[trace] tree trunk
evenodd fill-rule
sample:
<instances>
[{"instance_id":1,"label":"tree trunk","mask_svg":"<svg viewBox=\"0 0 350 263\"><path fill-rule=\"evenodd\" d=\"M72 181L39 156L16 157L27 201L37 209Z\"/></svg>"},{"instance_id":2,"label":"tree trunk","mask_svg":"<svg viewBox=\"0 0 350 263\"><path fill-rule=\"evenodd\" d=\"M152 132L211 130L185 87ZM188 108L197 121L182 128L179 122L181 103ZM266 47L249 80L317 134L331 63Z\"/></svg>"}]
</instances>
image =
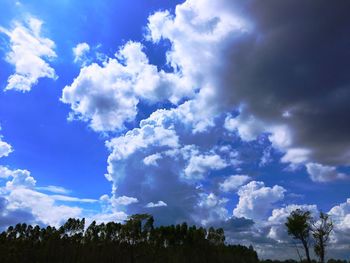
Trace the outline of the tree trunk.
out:
<instances>
[{"instance_id":1,"label":"tree trunk","mask_svg":"<svg viewBox=\"0 0 350 263\"><path fill-rule=\"evenodd\" d=\"M309 251L309 248L307 242L304 240L302 240L302 243L304 247L307 260L308 263L312 263L311 262Z\"/></svg>"}]
</instances>

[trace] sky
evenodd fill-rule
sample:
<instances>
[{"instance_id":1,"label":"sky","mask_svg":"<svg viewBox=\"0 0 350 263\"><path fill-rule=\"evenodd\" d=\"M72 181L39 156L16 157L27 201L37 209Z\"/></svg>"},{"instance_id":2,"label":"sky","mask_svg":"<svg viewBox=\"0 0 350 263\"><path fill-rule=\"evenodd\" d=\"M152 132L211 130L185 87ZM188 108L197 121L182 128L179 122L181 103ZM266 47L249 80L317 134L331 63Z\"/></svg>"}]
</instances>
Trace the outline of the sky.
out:
<instances>
[{"instance_id":1,"label":"sky","mask_svg":"<svg viewBox=\"0 0 350 263\"><path fill-rule=\"evenodd\" d=\"M133 213L151 213L159 224L187 223L205 226L224 227L227 242L254 246L261 258L296 258L295 247L284 226L287 215L297 208L310 210L315 216L321 211L329 213L335 225L328 249L328 256L349 259L350 227L350 103L350 33L349 2L340 1L331 5L325 1L276 1L189 0L183 1L158 0L24 1L0 0L0 8L7 11L0 16L0 192L0 229L19 222L58 226L70 217L84 217L90 222L122 221Z\"/></svg>"}]
</instances>

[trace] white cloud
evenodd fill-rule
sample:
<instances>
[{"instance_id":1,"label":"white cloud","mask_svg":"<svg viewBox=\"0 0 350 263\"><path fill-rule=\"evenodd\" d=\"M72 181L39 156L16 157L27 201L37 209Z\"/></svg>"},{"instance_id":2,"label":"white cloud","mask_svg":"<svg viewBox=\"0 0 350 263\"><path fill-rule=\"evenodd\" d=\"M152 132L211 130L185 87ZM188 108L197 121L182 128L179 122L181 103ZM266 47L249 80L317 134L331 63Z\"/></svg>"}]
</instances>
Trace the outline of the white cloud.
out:
<instances>
[{"instance_id":1,"label":"white cloud","mask_svg":"<svg viewBox=\"0 0 350 263\"><path fill-rule=\"evenodd\" d=\"M336 179L344 179L348 177L343 173L337 172L336 167L330 166L328 166L316 163L308 163L306 164L307 172L309 173L311 180L312 180L316 182L325 182L332 181Z\"/></svg>"},{"instance_id":2,"label":"white cloud","mask_svg":"<svg viewBox=\"0 0 350 263\"><path fill-rule=\"evenodd\" d=\"M296 167L303 164L309 159L310 151L311 150L300 148L290 148L284 150L286 151L284 155L281 159L281 162L288 163L290 163L291 168Z\"/></svg>"},{"instance_id":3,"label":"white cloud","mask_svg":"<svg viewBox=\"0 0 350 263\"><path fill-rule=\"evenodd\" d=\"M350 242L350 238L348 234L350 230L350 198L348 198L345 202L335 206L331 208L329 212L327 213L330 215L331 219L334 223L334 231L332 237L333 245L333 249L338 249L340 248L345 250L346 252L348 249L348 245Z\"/></svg>"},{"instance_id":4,"label":"white cloud","mask_svg":"<svg viewBox=\"0 0 350 263\"><path fill-rule=\"evenodd\" d=\"M219 170L224 168L228 166L228 165L219 155L215 154L208 154L204 155L200 154L198 155L192 155L189 160L189 162L187 166L184 171L184 176L186 179L193 180L198 180L203 179L205 174L213 170Z\"/></svg>"},{"instance_id":5,"label":"white cloud","mask_svg":"<svg viewBox=\"0 0 350 263\"><path fill-rule=\"evenodd\" d=\"M113 162L125 159L126 158L141 149L144 149L151 146L155 147L159 147L178 148L178 138L175 131L171 129L165 129L162 127L148 125L150 124L141 123L141 127L127 132L125 135L115 138L105 144L112 152L108 158L109 165L108 170L109 174L112 174L114 170L113 166Z\"/></svg>"},{"instance_id":6,"label":"white cloud","mask_svg":"<svg viewBox=\"0 0 350 263\"><path fill-rule=\"evenodd\" d=\"M272 187L266 187L263 182L253 181L239 188L238 193L239 197L239 201L236 207L233 211L234 216L240 217L244 217L249 218L255 220L263 219L272 208L272 205L284 198L284 194L286 190L283 187L276 185Z\"/></svg>"},{"instance_id":7,"label":"white cloud","mask_svg":"<svg viewBox=\"0 0 350 263\"><path fill-rule=\"evenodd\" d=\"M7 197L8 203L9 201L8 209L25 209L31 212L36 219L38 221L55 226L59 225L66 220L71 217L79 217L82 213L82 209L78 207L74 207L62 205L56 205L54 199L47 195L27 188L16 188L12 189Z\"/></svg>"},{"instance_id":8,"label":"white cloud","mask_svg":"<svg viewBox=\"0 0 350 263\"><path fill-rule=\"evenodd\" d=\"M8 156L8 155L13 151L11 145L1 140L1 136L0 138L0 158Z\"/></svg>"},{"instance_id":9,"label":"white cloud","mask_svg":"<svg viewBox=\"0 0 350 263\"><path fill-rule=\"evenodd\" d=\"M318 210L316 205L300 205L293 204L289 205L285 206L287 207L277 208L273 209L272 214L268 219L267 225L268 224L270 228L268 235L268 237L273 239L281 243L290 241L290 237L288 237L287 230L285 226L286 221L287 217L291 214L291 212L297 209L300 209L304 211L309 211L311 212L313 216L318 216Z\"/></svg>"},{"instance_id":10,"label":"white cloud","mask_svg":"<svg viewBox=\"0 0 350 263\"><path fill-rule=\"evenodd\" d=\"M152 103L162 101L169 101L173 103L177 103L184 97L189 97L193 95L193 89L186 84L186 80L182 79L177 73L167 73L150 64L141 44L137 42L128 42L115 54L116 58L111 58L100 66L94 63L81 69L79 76L75 79L71 85L64 88L61 100L65 103L70 104L72 111L69 119L77 118L89 122L91 127L96 131L111 131L125 128L123 123L133 121L137 113L137 106L141 98Z\"/></svg>"},{"instance_id":11,"label":"white cloud","mask_svg":"<svg viewBox=\"0 0 350 263\"><path fill-rule=\"evenodd\" d=\"M50 192L52 193L63 194L67 194L71 193L71 190L66 189L63 187L51 185L47 186L41 187L36 187L37 190Z\"/></svg>"},{"instance_id":12,"label":"white cloud","mask_svg":"<svg viewBox=\"0 0 350 263\"><path fill-rule=\"evenodd\" d=\"M221 183L219 185L220 190L224 192L228 192L237 190L237 189L251 179L250 178L250 177L246 175L232 175L227 178Z\"/></svg>"},{"instance_id":13,"label":"white cloud","mask_svg":"<svg viewBox=\"0 0 350 263\"><path fill-rule=\"evenodd\" d=\"M146 205L145 207L149 208L162 207L166 207L167 205L166 203L160 200L161 201L159 201L155 203L151 202L147 204Z\"/></svg>"},{"instance_id":14,"label":"white cloud","mask_svg":"<svg viewBox=\"0 0 350 263\"><path fill-rule=\"evenodd\" d=\"M90 51L90 47L87 43L83 42L76 45L73 49L74 58L74 62L76 63L80 62L84 64L82 65L85 65L86 58L86 54Z\"/></svg>"},{"instance_id":15,"label":"white cloud","mask_svg":"<svg viewBox=\"0 0 350 263\"><path fill-rule=\"evenodd\" d=\"M230 1L188 0L176 6L175 14L165 11L156 12L149 17L147 39L156 44L163 40L171 42L171 47L167 54L167 62L174 68L178 69L182 77L192 82L192 86L198 87L198 91L193 101L197 112L207 116L208 121L217 113L235 110L239 110L239 115L234 118L228 115L224 127L230 131L236 131L243 141L253 141L262 133L268 133L272 146L284 154L281 162L290 163L290 168L296 168L317 160L327 160L323 165L334 163L338 164L347 164L349 152L346 146L346 130L336 143L328 143L332 140L324 140L320 133L315 133L310 125L312 118L320 118L319 125L329 122L325 111L319 112L326 115L313 116L314 112L303 107L314 107L311 101L300 93L291 104L282 94L288 93L276 91L274 71L265 70L264 65L270 65L269 58L280 57L283 61L282 56L273 56L258 39L264 37L271 42L275 35L270 33L280 26L273 23L267 25L261 25L260 19L251 14L248 5L237 3ZM256 34L254 23L266 30L265 35ZM238 15L244 10L248 12L252 21L248 21ZM266 80L264 85L252 79L252 73ZM259 15L264 9L259 6L258 1L254 1L250 4L255 7ZM280 83L278 89L293 88L290 83ZM250 64L252 53L257 55L258 64ZM337 130L331 125L323 125L324 129L329 126L332 133L339 134ZM271 22L277 13L271 8ZM202 123L199 131L205 130L208 124ZM333 116L339 116L339 112L332 112ZM332 180L342 178L333 175ZM334 96L329 93L329 99ZM333 149L331 154L327 149ZM285 27L291 30L294 27ZM342 125L335 121L338 126Z\"/></svg>"},{"instance_id":16,"label":"white cloud","mask_svg":"<svg viewBox=\"0 0 350 263\"><path fill-rule=\"evenodd\" d=\"M36 180L31 176L29 171L27 170L22 170L19 169L15 170L7 170L7 171L12 178L12 180L11 181L7 181L6 186L7 189L12 190L18 188L34 188L36 183Z\"/></svg>"},{"instance_id":17,"label":"white cloud","mask_svg":"<svg viewBox=\"0 0 350 263\"><path fill-rule=\"evenodd\" d=\"M9 37L11 50L7 53L6 60L15 67L15 73L9 77L7 87L4 89L9 90L13 89L24 92L30 91L33 86L37 84L39 79L45 77L53 79L57 78L55 71L48 63L49 60L56 57L56 53L54 51L55 43L48 38L41 37L41 29L43 22L31 16L25 24L23 24L16 22L14 28L10 30L0 27L0 32L4 33Z\"/></svg>"},{"instance_id":18,"label":"white cloud","mask_svg":"<svg viewBox=\"0 0 350 263\"><path fill-rule=\"evenodd\" d=\"M126 206L131 204L138 203L138 199L133 197L124 196L120 196L118 197L114 197L111 199L111 203L112 201L113 206Z\"/></svg>"},{"instance_id":19,"label":"white cloud","mask_svg":"<svg viewBox=\"0 0 350 263\"><path fill-rule=\"evenodd\" d=\"M225 121L224 126L227 130L232 132L236 130L238 134L243 141L252 141L257 139L258 135L265 131L264 124L260 121L255 118L252 115L248 116L243 115L245 114L241 114L236 117L234 117L234 118L230 116L226 117Z\"/></svg>"},{"instance_id":20,"label":"white cloud","mask_svg":"<svg viewBox=\"0 0 350 263\"><path fill-rule=\"evenodd\" d=\"M12 146L6 142L2 140L2 136L0 134L0 158L8 156L13 150ZM1 125L0 127L0 132L1 130Z\"/></svg>"},{"instance_id":21,"label":"white cloud","mask_svg":"<svg viewBox=\"0 0 350 263\"><path fill-rule=\"evenodd\" d=\"M226 204L229 200L225 198L220 198L213 193L209 193L211 194L202 194L202 198L198 204L201 207L208 208L212 208L217 206L220 205Z\"/></svg>"},{"instance_id":22,"label":"white cloud","mask_svg":"<svg viewBox=\"0 0 350 263\"><path fill-rule=\"evenodd\" d=\"M228 211L225 207L229 200L226 198L221 198L213 193L201 193L196 209L196 214L192 216L201 224L205 226L215 223L221 222L227 220L229 217Z\"/></svg>"},{"instance_id":23,"label":"white cloud","mask_svg":"<svg viewBox=\"0 0 350 263\"><path fill-rule=\"evenodd\" d=\"M81 207L76 206L62 205L57 204L57 201L61 202L80 203L95 203L97 200L85 198L81 198L64 195L68 191L61 187L54 186L44 187L36 187L36 180L31 175L29 171L20 169L12 170L4 166L0 166L0 178L5 179L0 187L1 198L5 200L5 204L2 213L5 214L10 214L14 216L17 214L18 218L11 218L11 223L17 223L22 220L29 220L33 223L40 223L49 224L54 226L58 226L70 217L81 217L84 211ZM56 194L52 195L39 192L42 190L52 192L59 192L63 194Z\"/></svg>"},{"instance_id":24,"label":"white cloud","mask_svg":"<svg viewBox=\"0 0 350 263\"><path fill-rule=\"evenodd\" d=\"M124 122L131 121L136 117L138 100L132 92L127 73L125 73L122 65L115 60L111 60L105 63L102 67L94 63L86 67L82 68L79 75L70 86L66 86L63 90L62 99L64 103L70 104L72 111L69 118L71 121L75 118L90 122L91 128L96 131L109 131L117 129L122 129L124 126Z\"/></svg>"},{"instance_id":25,"label":"white cloud","mask_svg":"<svg viewBox=\"0 0 350 263\"><path fill-rule=\"evenodd\" d=\"M153 154L148 156L143 159L144 164L148 166L152 165L153 166L157 166L157 160L162 158L161 154L157 153L155 154Z\"/></svg>"},{"instance_id":26,"label":"white cloud","mask_svg":"<svg viewBox=\"0 0 350 263\"><path fill-rule=\"evenodd\" d=\"M57 201L72 202L89 203L94 203L99 201L95 199L81 198L75 197L64 195L49 195L49 197Z\"/></svg>"}]
</instances>

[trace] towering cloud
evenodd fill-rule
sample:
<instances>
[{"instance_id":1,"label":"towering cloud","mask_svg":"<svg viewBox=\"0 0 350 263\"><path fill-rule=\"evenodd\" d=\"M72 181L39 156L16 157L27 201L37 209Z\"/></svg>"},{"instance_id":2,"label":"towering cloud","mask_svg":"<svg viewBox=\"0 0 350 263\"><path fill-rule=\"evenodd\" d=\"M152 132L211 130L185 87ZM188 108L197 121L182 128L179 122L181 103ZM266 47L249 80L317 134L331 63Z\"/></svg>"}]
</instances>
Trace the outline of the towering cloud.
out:
<instances>
[{"instance_id":1,"label":"towering cloud","mask_svg":"<svg viewBox=\"0 0 350 263\"><path fill-rule=\"evenodd\" d=\"M348 135L350 127L346 121L349 110L349 61L349 55L346 48L349 40L349 18L346 11L349 7L349 3L343 2L330 6L327 1L310 2L300 1L284 1L283 4L277 1L248 1L244 2L232 1L205 1L189 0L177 7L174 16L167 12L157 12L149 18L149 37L155 44L165 38L173 44L167 56L170 63L181 69L183 75L194 81L201 88L198 103L216 110L238 109L240 113L237 120L226 123L229 129L236 129L243 140L251 140L261 133L269 133L274 146L286 154L285 161L297 166L313 162L335 168L339 165L349 165L350 156ZM319 181L328 180L310 175L312 180ZM333 180L340 177L333 175Z\"/></svg>"}]
</instances>

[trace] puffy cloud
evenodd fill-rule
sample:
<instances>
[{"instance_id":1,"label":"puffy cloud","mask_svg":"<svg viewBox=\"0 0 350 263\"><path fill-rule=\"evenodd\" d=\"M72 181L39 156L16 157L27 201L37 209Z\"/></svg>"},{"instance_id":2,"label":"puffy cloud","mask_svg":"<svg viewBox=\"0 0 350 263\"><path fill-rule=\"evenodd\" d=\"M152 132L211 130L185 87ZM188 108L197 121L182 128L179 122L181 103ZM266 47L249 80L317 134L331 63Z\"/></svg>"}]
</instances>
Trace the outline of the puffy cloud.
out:
<instances>
[{"instance_id":1,"label":"puffy cloud","mask_svg":"<svg viewBox=\"0 0 350 263\"><path fill-rule=\"evenodd\" d=\"M138 103L138 100L131 91L127 76L123 76L123 66L119 64L116 60L110 60L101 67L96 64L92 64L86 67L82 68L79 75L70 86L66 86L63 90L62 101L70 105L72 110L69 119L78 118L85 121L90 121L91 128L97 131L107 131L124 128L124 122L133 120L137 113L136 107Z\"/></svg>"},{"instance_id":2,"label":"puffy cloud","mask_svg":"<svg viewBox=\"0 0 350 263\"><path fill-rule=\"evenodd\" d=\"M74 61L75 63L82 62L84 66L85 65L86 55L90 50L90 46L87 43L83 42L78 44L73 48Z\"/></svg>"},{"instance_id":3,"label":"puffy cloud","mask_svg":"<svg viewBox=\"0 0 350 263\"><path fill-rule=\"evenodd\" d=\"M2 136L0 134L0 158L8 156L13 150L12 146L6 142L2 140ZM1 130L1 125L0 127L0 132Z\"/></svg>"},{"instance_id":4,"label":"puffy cloud","mask_svg":"<svg viewBox=\"0 0 350 263\"><path fill-rule=\"evenodd\" d=\"M132 196L140 200L137 204L125 208L128 214L144 212L149 212L146 208L151 205L149 200L160 200L168 205L161 208L162 212L155 208L152 212L160 223L179 222L186 221L207 224L227 215L227 209L222 201L218 207L207 207L205 199L209 202L214 194L211 188L201 187L198 180L210 180L214 172L224 168L229 170L234 169L238 157L232 147L225 144L221 146L216 145L222 138L223 129L218 134L216 129L207 127L204 132L194 131L198 124L195 113L192 117L184 114L184 103L176 108L165 110L157 110L149 117L141 121L139 128L135 128L118 137L112 139L106 143L111 152L108 159L108 173L106 177L113 182L114 194ZM217 195L218 200L223 199Z\"/></svg>"},{"instance_id":5,"label":"puffy cloud","mask_svg":"<svg viewBox=\"0 0 350 263\"><path fill-rule=\"evenodd\" d=\"M244 116L244 114L240 114L240 115L236 117L228 116L226 117L224 127L229 131L234 132L232 131L237 131L238 134L243 141L252 141L256 139L261 133L265 131L264 124L251 115L249 116Z\"/></svg>"},{"instance_id":6,"label":"puffy cloud","mask_svg":"<svg viewBox=\"0 0 350 263\"><path fill-rule=\"evenodd\" d=\"M203 109L209 114L235 109L240 111L237 118L228 117L225 127L230 131L236 130L243 140L248 141L254 140L259 133L269 133L272 145L286 154L282 162L290 162L292 168L312 162L330 166L348 165L350 158L348 134L350 127L345 121L349 111L348 99L350 94L348 89L349 79L346 69L350 61L344 52L350 30L346 25L349 18L345 11L349 6L348 2L329 8L325 0L317 4L292 1L288 1L282 6L279 2L271 1L264 3L257 1L240 2L227 0L211 1L188 0L176 7L174 16L167 11L157 12L149 17L148 38L155 43L165 40L171 41L171 48L167 55L168 63L181 70L182 75L193 81L200 89L196 97L196 106Z\"/></svg>"},{"instance_id":7,"label":"puffy cloud","mask_svg":"<svg viewBox=\"0 0 350 263\"><path fill-rule=\"evenodd\" d=\"M122 162L130 156L141 150L147 150L147 148L166 149L171 149L179 147L178 137L174 129L166 129L162 126L154 125L149 124L145 122L141 122L140 128L136 128L128 132L124 135L113 139L107 142L107 147L112 151L108 158L108 172L107 177L109 180L113 180L117 181L123 177L123 171L120 166Z\"/></svg>"},{"instance_id":8,"label":"puffy cloud","mask_svg":"<svg viewBox=\"0 0 350 263\"><path fill-rule=\"evenodd\" d=\"M0 214L2 213L3 217L0 221L0 227L4 227L10 224L22 222L33 223L48 224L58 226L70 217L79 217L83 215L84 211L81 207L62 204L58 204L58 202L71 203L95 203L97 200L85 198L81 198L64 195L68 192L64 188L55 186L47 187L36 187L36 181L27 170L12 170L4 166L0 166L0 178L5 179L1 182L5 185L0 187ZM41 190L51 192L58 192L63 194L47 194L40 192Z\"/></svg>"},{"instance_id":9,"label":"puffy cloud","mask_svg":"<svg viewBox=\"0 0 350 263\"><path fill-rule=\"evenodd\" d=\"M12 210L17 209L24 209L28 211L38 220L46 224L57 226L66 220L71 217L77 217L81 216L82 212L82 208L63 205L59 205L55 204L55 200L48 195L26 188L16 188L11 191L7 197L7 199L9 202L8 208Z\"/></svg>"},{"instance_id":10,"label":"puffy cloud","mask_svg":"<svg viewBox=\"0 0 350 263\"><path fill-rule=\"evenodd\" d=\"M233 211L234 216L239 217L244 217L252 219L261 219L265 218L267 214L271 209L273 204L280 201L284 198L284 194L286 190L283 187L276 185L272 187L266 187L263 182L253 181L239 188L238 193L239 197L239 201L236 207Z\"/></svg>"},{"instance_id":11,"label":"puffy cloud","mask_svg":"<svg viewBox=\"0 0 350 263\"><path fill-rule=\"evenodd\" d=\"M310 175L311 179L316 182L324 182L331 181L337 179L344 179L348 177L343 173L338 172L335 167L331 166L327 166L316 163L307 163L306 165L307 171Z\"/></svg>"},{"instance_id":12,"label":"puffy cloud","mask_svg":"<svg viewBox=\"0 0 350 263\"><path fill-rule=\"evenodd\" d=\"M196 222L206 226L214 224L227 220L228 216L228 211L225 206L229 200L226 198L221 198L213 193L200 193L198 202L196 206L196 211L193 216Z\"/></svg>"},{"instance_id":13,"label":"puffy cloud","mask_svg":"<svg viewBox=\"0 0 350 263\"><path fill-rule=\"evenodd\" d=\"M291 213L293 211L297 209L300 209L304 211L309 211L311 212L313 216L318 216L318 210L316 205L300 205L292 204L281 208L277 208L273 209L272 214L268 219L268 224L270 228L269 230L268 237L277 241L281 243L290 243L290 237L288 237L287 230L285 226L285 225L287 218Z\"/></svg>"},{"instance_id":14,"label":"puffy cloud","mask_svg":"<svg viewBox=\"0 0 350 263\"><path fill-rule=\"evenodd\" d=\"M250 180L250 177L246 175L232 175L227 178L221 183L219 185L220 190L224 192L228 192L236 190L245 183Z\"/></svg>"},{"instance_id":15,"label":"puffy cloud","mask_svg":"<svg viewBox=\"0 0 350 263\"><path fill-rule=\"evenodd\" d=\"M334 249L339 248L344 249L342 250L348 251L348 246L345 244L349 244L350 240L350 238L348 234L350 230L350 198L348 198L345 202L335 206L331 208L329 212L328 213L334 223L334 232L332 238L334 243L333 247Z\"/></svg>"},{"instance_id":16,"label":"puffy cloud","mask_svg":"<svg viewBox=\"0 0 350 263\"><path fill-rule=\"evenodd\" d=\"M14 170L10 170L6 168L7 175L12 177L12 180L7 182L6 184L6 188L8 189L12 189L20 187L28 188L32 188L35 186L36 182L36 180L31 176L29 171L27 170L19 170L21 169Z\"/></svg>"},{"instance_id":17,"label":"puffy cloud","mask_svg":"<svg viewBox=\"0 0 350 263\"><path fill-rule=\"evenodd\" d=\"M3 157L5 157L9 155L12 151L12 149L11 145L1 140L1 136L0 138L0 158Z\"/></svg>"},{"instance_id":18,"label":"puffy cloud","mask_svg":"<svg viewBox=\"0 0 350 263\"><path fill-rule=\"evenodd\" d=\"M55 58L56 54L54 50L55 44L52 40L41 36L41 28L43 23L41 20L31 17L23 24L15 21L14 28L10 30L0 27L0 32L4 33L10 38L10 51L7 53L6 60L15 67L15 73L9 77L7 87L4 89L9 90L13 89L24 92L30 91L33 86L37 84L39 79L45 77L53 79L57 78L55 71L48 63L49 60Z\"/></svg>"},{"instance_id":19,"label":"puffy cloud","mask_svg":"<svg viewBox=\"0 0 350 263\"><path fill-rule=\"evenodd\" d=\"M121 206L119 205L125 206L136 203L138 203L138 199L133 197L124 196L120 196L118 197L112 198L112 200L111 200L114 206Z\"/></svg>"},{"instance_id":20,"label":"puffy cloud","mask_svg":"<svg viewBox=\"0 0 350 263\"><path fill-rule=\"evenodd\" d=\"M172 73L168 73L162 70L159 71L156 66L150 64L141 44L137 42L128 42L115 54L116 58L111 58L103 63L102 66L95 63L82 68L79 75L70 86L66 86L63 91L61 100L65 103L70 104L72 111L70 115L71 119L77 118L85 121L89 121L92 128L96 131L111 131L123 128L125 122L133 121L137 113L137 106L140 100L143 99L151 103L162 101L169 101L176 104L184 97L192 96L194 91L187 83L185 79L181 78L176 72Z\"/></svg>"},{"instance_id":21,"label":"puffy cloud","mask_svg":"<svg viewBox=\"0 0 350 263\"><path fill-rule=\"evenodd\" d=\"M168 205L166 203L160 200L161 201L159 201L155 203L151 202L147 204L146 205L147 208L163 207L165 207Z\"/></svg>"},{"instance_id":22,"label":"puffy cloud","mask_svg":"<svg viewBox=\"0 0 350 263\"><path fill-rule=\"evenodd\" d=\"M24 222L28 224L33 223L36 221L32 213L24 209L8 209L8 203L9 203L7 199L1 196L0 197L0 229L4 229L10 225L15 225L15 224Z\"/></svg>"},{"instance_id":23,"label":"puffy cloud","mask_svg":"<svg viewBox=\"0 0 350 263\"><path fill-rule=\"evenodd\" d=\"M184 171L184 175L186 179L193 180L203 179L204 175L209 171L222 169L228 166L228 165L220 156L216 154L211 154L205 155L199 154L201 155L192 155L189 160L189 162L187 166Z\"/></svg>"},{"instance_id":24,"label":"puffy cloud","mask_svg":"<svg viewBox=\"0 0 350 263\"><path fill-rule=\"evenodd\" d=\"M146 165L150 165L157 166L157 160L161 158L162 158L161 154L157 153L155 154L153 154L148 156L143 159L144 164Z\"/></svg>"}]
</instances>

